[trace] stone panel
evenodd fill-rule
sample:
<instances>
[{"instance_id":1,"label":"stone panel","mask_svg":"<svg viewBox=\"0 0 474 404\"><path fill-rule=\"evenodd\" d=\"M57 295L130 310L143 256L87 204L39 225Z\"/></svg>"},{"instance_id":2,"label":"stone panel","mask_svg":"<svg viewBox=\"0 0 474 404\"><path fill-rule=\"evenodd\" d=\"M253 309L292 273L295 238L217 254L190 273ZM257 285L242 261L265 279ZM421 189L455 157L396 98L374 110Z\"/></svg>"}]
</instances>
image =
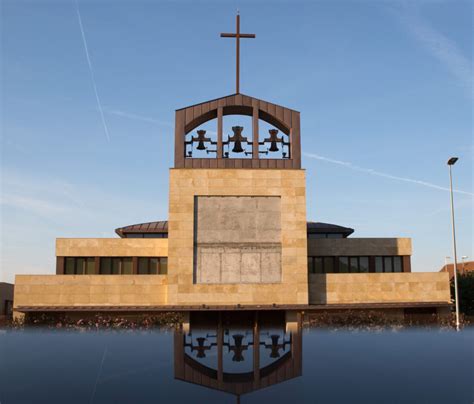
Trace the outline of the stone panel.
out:
<instances>
[{"instance_id":1,"label":"stone panel","mask_svg":"<svg viewBox=\"0 0 474 404\"><path fill-rule=\"evenodd\" d=\"M391 255L408 256L412 255L412 246L410 238L351 238L329 239L308 239L308 255L313 256L374 256Z\"/></svg>"},{"instance_id":2,"label":"stone panel","mask_svg":"<svg viewBox=\"0 0 474 404\"><path fill-rule=\"evenodd\" d=\"M309 274L309 304L342 304L365 303L434 302L450 302L450 293L449 278L447 273L367 273L363 274Z\"/></svg>"},{"instance_id":3,"label":"stone panel","mask_svg":"<svg viewBox=\"0 0 474 404\"><path fill-rule=\"evenodd\" d=\"M196 196L195 201L195 226L194 230L195 240L195 278L197 283L207 283L211 284L240 282L245 283L270 283L279 282L281 278L281 198L276 196ZM267 267L263 275L262 262L269 262L273 264L271 273ZM225 259L229 253L232 259Z\"/></svg>"},{"instance_id":4,"label":"stone panel","mask_svg":"<svg viewBox=\"0 0 474 404\"><path fill-rule=\"evenodd\" d=\"M56 241L56 256L84 257L107 256L120 256L124 257L129 256L141 256L143 257L152 256L168 257L168 239L138 238L58 238Z\"/></svg>"},{"instance_id":5,"label":"stone panel","mask_svg":"<svg viewBox=\"0 0 474 404\"><path fill-rule=\"evenodd\" d=\"M92 306L97 307L137 305L144 306L165 305L167 301L167 275L16 275L15 282L14 308L21 306Z\"/></svg>"}]
</instances>

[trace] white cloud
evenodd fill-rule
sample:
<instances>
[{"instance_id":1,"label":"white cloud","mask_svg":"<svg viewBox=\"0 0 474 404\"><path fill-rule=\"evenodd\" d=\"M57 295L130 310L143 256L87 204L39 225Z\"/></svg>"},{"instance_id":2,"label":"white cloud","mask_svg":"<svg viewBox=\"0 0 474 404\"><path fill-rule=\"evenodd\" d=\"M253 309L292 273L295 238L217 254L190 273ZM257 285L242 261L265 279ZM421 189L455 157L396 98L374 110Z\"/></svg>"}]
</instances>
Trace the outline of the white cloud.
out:
<instances>
[{"instance_id":1,"label":"white cloud","mask_svg":"<svg viewBox=\"0 0 474 404\"><path fill-rule=\"evenodd\" d=\"M471 60L463 54L455 42L434 28L424 19L420 16L418 8L412 3L406 3L395 12L400 20L408 30L408 31L420 44L425 49L443 64L448 71L468 90L472 97L473 74L472 65Z\"/></svg>"},{"instance_id":2,"label":"white cloud","mask_svg":"<svg viewBox=\"0 0 474 404\"><path fill-rule=\"evenodd\" d=\"M173 127L173 124L169 122L159 120L150 117L127 112L115 109L107 108L107 107L103 109L106 113L122 117L129 119L147 122L165 126L172 127Z\"/></svg>"},{"instance_id":3,"label":"white cloud","mask_svg":"<svg viewBox=\"0 0 474 404\"><path fill-rule=\"evenodd\" d=\"M78 0L76 0L76 7L79 25L81 33L84 49L87 61L92 83L97 104L100 113L101 119L103 125L107 140L110 141L110 137L103 110L102 106L98 92L96 82L92 65L88 49L88 47L84 30L81 17Z\"/></svg>"},{"instance_id":4,"label":"white cloud","mask_svg":"<svg viewBox=\"0 0 474 404\"><path fill-rule=\"evenodd\" d=\"M309 158L327 162L334 164L340 165L352 170L364 173L386 178L398 181L406 182L426 187L444 191L449 191L449 188L440 186L432 183L420 180L404 177L397 176L390 174L374 170L375 169L361 167L348 162L338 160L322 156L312 153L303 153L303 155ZM474 196L474 194L470 192L459 190L454 190L454 192L465 195Z\"/></svg>"}]
</instances>

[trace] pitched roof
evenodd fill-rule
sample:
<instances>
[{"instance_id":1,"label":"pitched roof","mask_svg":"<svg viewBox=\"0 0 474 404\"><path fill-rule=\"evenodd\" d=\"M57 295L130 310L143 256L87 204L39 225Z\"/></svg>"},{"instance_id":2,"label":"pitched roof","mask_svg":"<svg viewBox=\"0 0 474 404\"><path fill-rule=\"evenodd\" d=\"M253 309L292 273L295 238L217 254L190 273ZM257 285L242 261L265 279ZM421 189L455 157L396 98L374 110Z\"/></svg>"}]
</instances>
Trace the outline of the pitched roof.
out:
<instances>
[{"instance_id":1,"label":"pitched roof","mask_svg":"<svg viewBox=\"0 0 474 404\"><path fill-rule=\"evenodd\" d=\"M245 100L250 101L250 106L251 104L251 99L261 102L274 105L283 108L287 109L292 111L299 112L299 111L277 104L254 97L240 93L234 93L225 96L201 102L184 107L176 109L176 111L178 111L190 108L209 103L217 102L217 101L229 99L233 102L236 101L234 97L239 96L240 96L245 103Z\"/></svg>"}]
</instances>

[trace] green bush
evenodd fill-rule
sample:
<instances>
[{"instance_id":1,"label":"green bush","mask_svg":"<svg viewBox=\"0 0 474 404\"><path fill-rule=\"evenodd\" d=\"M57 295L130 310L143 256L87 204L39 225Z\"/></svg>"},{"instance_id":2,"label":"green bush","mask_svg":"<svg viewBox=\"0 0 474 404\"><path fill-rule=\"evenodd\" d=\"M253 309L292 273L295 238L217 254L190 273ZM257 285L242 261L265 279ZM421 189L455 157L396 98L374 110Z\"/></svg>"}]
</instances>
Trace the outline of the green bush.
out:
<instances>
[{"instance_id":1,"label":"green bush","mask_svg":"<svg viewBox=\"0 0 474 404\"><path fill-rule=\"evenodd\" d=\"M457 276L458 286L459 302L459 306L460 312L469 315L474 315L474 272L468 272L464 274L460 274L458 271ZM451 279L451 293L453 297L455 296L454 289L454 279Z\"/></svg>"}]
</instances>

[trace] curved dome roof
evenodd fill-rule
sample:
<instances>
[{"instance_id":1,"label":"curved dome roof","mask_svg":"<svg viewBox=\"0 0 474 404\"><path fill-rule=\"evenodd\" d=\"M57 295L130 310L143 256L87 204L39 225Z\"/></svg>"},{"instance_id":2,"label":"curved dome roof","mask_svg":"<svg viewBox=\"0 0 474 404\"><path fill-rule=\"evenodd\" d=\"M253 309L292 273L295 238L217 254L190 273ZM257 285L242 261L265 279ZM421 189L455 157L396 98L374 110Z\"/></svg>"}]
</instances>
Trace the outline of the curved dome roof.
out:
<instances>
[{"instance_id":1,"label":"curved dome roof","mask_svg":"<svg viewBox=\"0 0 474 404\"><path fill-rule=\"evenodd\" d=\"M156 221L130 225L115 229L115 232L121 237L125 237L126 234L141 233L168 233L168 221ZM318 222L307 222L307 233L335 233L342 234L346 237L354 232L354 229L333 224Z\"/></svg>"}]
</instances>

